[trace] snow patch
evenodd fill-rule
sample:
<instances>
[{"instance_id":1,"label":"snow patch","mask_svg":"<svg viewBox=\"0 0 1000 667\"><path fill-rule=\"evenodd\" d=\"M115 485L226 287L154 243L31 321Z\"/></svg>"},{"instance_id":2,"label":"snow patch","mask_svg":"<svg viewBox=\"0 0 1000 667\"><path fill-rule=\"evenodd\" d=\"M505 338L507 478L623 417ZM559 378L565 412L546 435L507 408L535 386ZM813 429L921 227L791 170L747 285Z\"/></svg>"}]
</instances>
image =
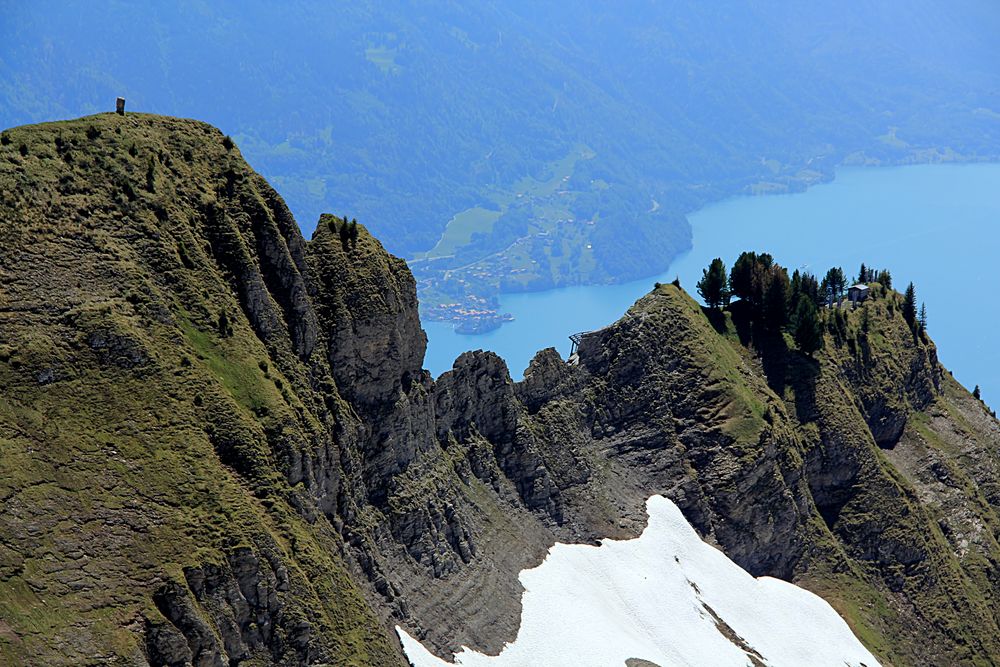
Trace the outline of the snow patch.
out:
<instances>
[{"instance_id":1,"label":"snow patch","mask_svg":"<svg viewBox=\"0 0 1000 667\"><path fill-rule=\"evenodd\" d=\"M433 655L403 629L396 627L406 655L414 667L444 667L583 666L606 667L653 663L659 667L717 665L782 667L787 666L875 667L879 663L861 644L841 617L822 598L789 583L769 577L754 578L717 549L701 540L674 503L660 495L647 500L648 523L640 538L621 541L606 539L599 546L555 544L539 567L522 571L519 578L525 589L520 632L514 642L506 645L498 656L483 655L464 647L452 664Z\"/></svg>"}]
</instances>

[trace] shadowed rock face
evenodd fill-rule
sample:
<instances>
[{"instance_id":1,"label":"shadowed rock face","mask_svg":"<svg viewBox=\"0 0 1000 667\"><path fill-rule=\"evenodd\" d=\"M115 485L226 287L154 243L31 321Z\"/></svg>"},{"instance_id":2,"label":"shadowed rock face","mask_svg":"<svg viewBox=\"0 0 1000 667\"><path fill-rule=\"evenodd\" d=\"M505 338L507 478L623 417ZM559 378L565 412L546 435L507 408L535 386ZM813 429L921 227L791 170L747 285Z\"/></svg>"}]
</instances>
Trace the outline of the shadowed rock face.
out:
<instances>
[{"instance_id":1,"label":"shadowed rock face","mask_svg":"<svg viewBox=\"0 0 1000 667\"><path fill-rule=\"evenodd\" d=\"M170 624L149 621L146 630L147 648L151 664L187 664L226 665L251 659L255 656L269 655L273 662L289 661L308 664L327 654L322 641L313 641L313 626L304 619L285 619L282 598L290 589L288 568L270 550L266 551L274 560L273 564L261 559L253 549L242 547L233 551L224 563L185 568L183 582L167 582L152 595L155 607Z\"/></svg>"},{"instance_id":2,"label":"shadowed rock face","mask_svg":"<svg viewBox=\"0 0 1000 667\"><path fill-rule=\"evenodd\" d=\"M641 299L622 320L583 339L574 366L549 349L538 353L519 384L495 354L469 351L435 382L421 367L425 346L411 272L359 226L354 239L339 218L323 216L312 239L305 241L280 198L212 128L188 120L112 114L13 130L0 151L0 497L0 609L15 609L0 624L0 654L17 664L35 656L51 664L78 664L96 655L111 664L404 664L391 628L396 622L442 653L463 644L493 652L516 635L521 589L515 575L538 562L551 543L635 536L644 524L645 498L660 492L676 502L693 526L749 572L795 580L831 600L878 656L896 664L958 664L998 654L996 471L1000 428L978 403L941 371L932 342L912 337L890 295L869 299L865 329L849 315L849 337L808 359L776 340L753 353L739 342L739 321L716 330L689 296L667 284Z\"/></svg>"},{"instance_id":3,"label":"shadowed rock face","mask_svg":"<svg viewBox=\"0 0 1000 667\"><path fill-rule=\"evenodd\" d=\"M338 222L331 216L324 216L307 248L310 274L310 290L327 338L327 356L334 376L346 397L356 405L377 409L394 400L401 390L408 392L412 384L423 378L422 363L427 340L419 321L414 279L403 261L388 254L378 242L362 231L363 240L344 247L333 228Z\"/></svg>"}]
</instances>

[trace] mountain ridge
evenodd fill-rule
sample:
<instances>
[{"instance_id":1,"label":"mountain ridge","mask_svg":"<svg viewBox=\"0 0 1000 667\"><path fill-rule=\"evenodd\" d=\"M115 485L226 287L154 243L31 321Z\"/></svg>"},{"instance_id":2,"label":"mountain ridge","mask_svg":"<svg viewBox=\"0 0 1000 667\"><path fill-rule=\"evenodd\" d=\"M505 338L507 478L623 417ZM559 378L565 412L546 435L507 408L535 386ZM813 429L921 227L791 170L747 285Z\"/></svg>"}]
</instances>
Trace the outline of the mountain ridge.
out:
<instances>
[{"instance_id":1,"label":"mountain ridge","mask_svg":"<svg viewBox=\"0 0 1000 667\"><path fill-rule=\"evenodd\" d=\"M995 461L1000 432L997 422L940 367L933 342L911 335L894 292L881 292L846 319L844 331L826 330L827 347L811 360L783 338L752 339L737 309L717 321L674 285L659 285L617 322L584 338L574 365L550 349L539 352L518 384L496 354L469 351L436 381L420 367L424 348L413 276L360 225L325 215L307 242L278 194L243 161L231 139L203 123L141 114L105 115L4 131L0 143L0 342L0 434L4 514L0 521L0 656L15 665L43 655L51 664L405 664L392 628L396 622L442 655L464 644L494 652L517 633L520 595L517 572L539 562L552 542L635 537L645 523L645 499L658 492L674 500L697 531L753 575L772 575L806 586L832 603L871 651L891 664L985 664L998 653L994 597L1000 476Z\"/></svg>"}]
</instances>

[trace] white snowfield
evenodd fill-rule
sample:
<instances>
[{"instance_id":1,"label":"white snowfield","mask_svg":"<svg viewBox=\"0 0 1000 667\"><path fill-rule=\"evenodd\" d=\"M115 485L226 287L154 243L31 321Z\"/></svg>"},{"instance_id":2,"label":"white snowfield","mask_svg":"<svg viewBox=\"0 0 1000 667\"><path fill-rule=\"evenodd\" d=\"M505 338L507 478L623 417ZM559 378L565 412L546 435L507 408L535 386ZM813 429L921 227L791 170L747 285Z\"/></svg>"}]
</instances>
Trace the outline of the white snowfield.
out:
<instances>
[{"instance_id":1,"label":"white snowfield","mask_svg":"<svg viewBox=\"0 0 1000 667\"><path fill-rule=\"evenodd\" d=\"M854 667L879 665L841 618L823 599L790 583L768 577L754 578L717 549L702 541L671 500L655 495L647 501L649 523L639 538L623 541L603 540L600 546L555 544L542 564L519 575L525 589L520 633L498 656L488 656L463 648L452 664L433 655L401 628L396 628L408 658L415 667L476 666L501 667L625 667L627 659L641 659L662 667L689 666Z\"/></svg>"}]
</instances>

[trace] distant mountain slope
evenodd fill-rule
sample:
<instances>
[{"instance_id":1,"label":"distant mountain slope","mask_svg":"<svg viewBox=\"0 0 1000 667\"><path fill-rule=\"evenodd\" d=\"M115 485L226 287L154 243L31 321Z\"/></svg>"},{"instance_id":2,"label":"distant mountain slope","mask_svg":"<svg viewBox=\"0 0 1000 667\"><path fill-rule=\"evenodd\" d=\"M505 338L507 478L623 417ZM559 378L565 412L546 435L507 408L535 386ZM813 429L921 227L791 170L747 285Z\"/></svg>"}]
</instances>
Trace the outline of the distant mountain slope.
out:
<instances>
[{"instance_id":1,"label":"distant mountain slope","mask_svg":"<svg viewBox=\"0 0 1000 667\"><path fill-rule=\"evenodd\" d=\"M745 192L781 192L826 179L844 159L884 161L971 159L1000 156L999 14L989 0L893 2L879 4L640 2L619 4L576 3L570 12L562 3L403 3L299 4L292 8L255 2L191 3L174 7L125 2L97 11L87 2L8 4L0 31L0 123L6 126L109 110L115 95L125 95L131 109L203 118L225 129L284 195L307 232L324 210L347 214L370 226L392 252L409 258L436 245L453 215L481 206L501 216L460 245L459 255L421 270L430 304L563 284L619 281L660 272L690 241L683 214L706 202ZM518 198L525 178L543 181L581 144L595 155L577 164L558 195L532 201ZM558 224L567 219L596 222L593 226ZM445 277L443 270L472 266Z\"/></svg>"},{"instance_id":2,"label":"distant mountain slope","mask_svg":"<svg viewBox=\"0 0 1000 667\"><path fill-rule=\"evenodd\" d=\"M938 365L935 345L905 324L898 293L877 289L863 308L823 319L826 347L810 359L784 337L750 338L740 308L709 316L681 289L663 284L638 301L618 323L584 338L573 364L545 349L516 385L498 356L468 352L435 382L421 367L426 342L418 319L415 281L403 261L387 253L364 227L327 215L307 242L278 194L247 165L229 138L204 123L142 114L104 115L0 132L0 552L0 663L15 665L403 665L395 624L443 656L465 645L494 653L515 637L520 617L518 571L537 565L551 544L635 537L645 523L644 502L656 493L672 500L699 534L751 574L784 578L825 597L878 659L897 665L988 664L1000 655L997 588L1000 424Z\"/></svg>"}]
</instances>

